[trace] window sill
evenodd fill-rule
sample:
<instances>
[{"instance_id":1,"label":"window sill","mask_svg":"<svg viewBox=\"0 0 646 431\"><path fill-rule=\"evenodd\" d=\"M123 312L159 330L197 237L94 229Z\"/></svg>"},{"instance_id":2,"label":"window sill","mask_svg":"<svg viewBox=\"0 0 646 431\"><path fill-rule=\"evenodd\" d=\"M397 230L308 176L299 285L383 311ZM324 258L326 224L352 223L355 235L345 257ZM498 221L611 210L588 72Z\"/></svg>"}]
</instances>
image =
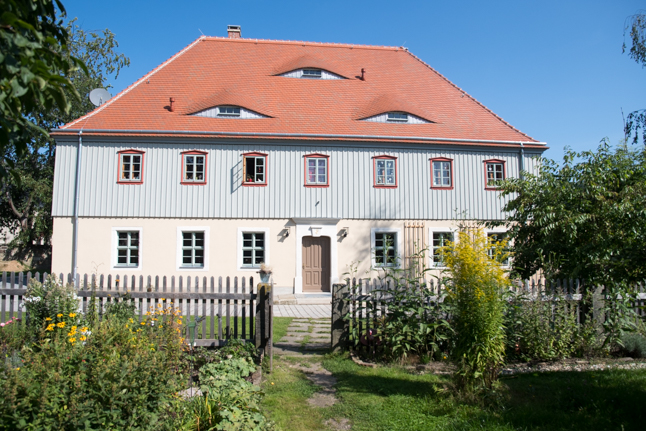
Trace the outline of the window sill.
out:
<instances>
[{"instance_id":1,"label":"window sill","mask_svg":"<svg viewBox=\"0 0 646 431\"><path fill-rule=\"evenodd\" d=\"M244 182L243 181L242 186L247 187L266 187L267 185L267 183L254 183Z\"/></svg>"},{"instance_id":2,"label":"window sill","mask_svg":"<svg viewBox=\"0 0 646 431\"><path fill-rule=\"evenodd\" d=\"M134 185L143 184L143 180L133 181L123 180L119 180L118 179L117 184L121 184Z\"/></svg>"},{"instance_id":3,"label":"window sill","mask_svg":"<svg viewBox=\"0 0 646 431\"><path fill-rule=\"evenodd\" d=\"M453 190L454 188L453 186L445 187L435 186L431 186L431 189L436 190Z\"/></svg>"},{"instance_id":4,"label":"window sill","mask_svg":"<svg viewBox=\"0 0 646 431\"><path fill-rule=\"evenodd\" d=\"M202 186L207 184L206 181L202 182L195 182L183 181L182 180L181 185L195 185Z\"/></svg>"},{"instance_id":5,"label":"window sill","mask_svg":"<svg viewBox=\"0 0 646 431\"><path fill-rule=\"evenodd\" d=\"M329 186L329 184L324 185L312 184L305 184L304 187L311 188L328 188Z\"/></svg>"},{"instance_id":6,"label":"window sill","mask_svg":"<svg viewBox=\"0 0 646 431\"><path fill-rule=\"evenodd\" d=\"M399 186L395 185L390 186L386 185L375 185L372 187L382 189L395 189Z\"/></svg>"}]
</instances>

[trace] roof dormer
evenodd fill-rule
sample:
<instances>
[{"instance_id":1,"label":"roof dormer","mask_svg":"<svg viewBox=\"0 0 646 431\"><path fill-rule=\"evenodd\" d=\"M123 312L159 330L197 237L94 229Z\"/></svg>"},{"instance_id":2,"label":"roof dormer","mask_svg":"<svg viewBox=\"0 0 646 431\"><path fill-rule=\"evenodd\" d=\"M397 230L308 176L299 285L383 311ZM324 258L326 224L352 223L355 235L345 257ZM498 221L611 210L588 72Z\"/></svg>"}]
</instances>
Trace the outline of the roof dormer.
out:
<instances>
[{"instance_id":1,"label":"roof dormer","mask_svg":"<svg viewBox=\"0 0 646 431\"><path fill-rule=\"evenodd\" d=\"M269 117L248 109L239 106L229 105L219 105L192 114L190 115L211 118L225 118L248 119L256 119L269 118Z\"/></svg>"},{"instance_id":2,"label":"roof dormer","mask_svg":"<svg viewBox=\"0 0 646 431\"><path fill-rule=\"evenodd\" d=\"M431 123L431 121L425 119L414 115L407 112L399 111L391 111L387 112L361 119L363 121L386 123L413 124L422 124Z\"/></svg>"},{"instance_id":3,"label":"roof dormer","mask_svg":"<svg viewBox=\"0 0 646 431\"><path fill-rule=\"evenodd\" d=\"M302 69L297 69L284 73L277 75L284 77L295 78L316 79L331 80L346 79L341 76L321 68L300 68Z\"/></svg>"}]
</instances>

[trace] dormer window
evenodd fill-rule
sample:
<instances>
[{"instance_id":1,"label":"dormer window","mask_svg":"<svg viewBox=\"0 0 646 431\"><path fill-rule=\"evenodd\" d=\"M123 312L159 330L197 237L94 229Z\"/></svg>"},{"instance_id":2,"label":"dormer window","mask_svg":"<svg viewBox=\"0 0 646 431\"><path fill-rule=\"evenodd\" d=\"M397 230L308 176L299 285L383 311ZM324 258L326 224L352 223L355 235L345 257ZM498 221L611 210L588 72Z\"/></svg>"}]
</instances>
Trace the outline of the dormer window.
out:
<instances>
[{"instance_id":1,"label":"dormer window","mask_svg":"<svg viewBox=\"0 0 646 431\"><path fill-rule=\"evenodd\" d=\"M227 106L222 106L218 107L218 114L216 114L220 117L240 117L240 112L241 112L239 107Z\"/></svg>"},{"instance_id":2,"label":"dormer window","mask_svg":"<svg viewBox=\"0 0 646 431\"><path fill-rule=\"evenodd\" d=\"M400 122L405 123L409 121L409 117L407 113L399 112L388 112L387 115L387 121L390 122Z\"/></svg>"},{"instance_id":3,"label":"dormer window","mask_svg":"<svg viewBox=\"0 0 646 431\"><path fill-rule=\"evenodd\" d=\"M303 69L302 78L306 78L321 79L322 77L322 71L319 69Z\"/></svg>"}]
</instances>

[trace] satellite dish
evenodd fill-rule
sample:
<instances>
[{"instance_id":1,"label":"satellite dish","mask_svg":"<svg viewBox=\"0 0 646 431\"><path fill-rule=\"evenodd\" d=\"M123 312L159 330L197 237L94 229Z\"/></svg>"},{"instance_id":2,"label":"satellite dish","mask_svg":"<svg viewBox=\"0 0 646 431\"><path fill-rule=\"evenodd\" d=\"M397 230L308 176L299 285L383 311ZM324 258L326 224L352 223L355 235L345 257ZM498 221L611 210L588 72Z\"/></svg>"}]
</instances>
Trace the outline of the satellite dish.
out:
<instances>
[{"instance_id":1,"label":"satellite dish","mask_svg":"<svg viewBox=\"0 0 646 431\"><path fill-rule=\"evenodd\" d=\"M108 101L111 97L110 93L106 90L102 88L96 88L90 92L89 96L90 102L96 106L99 106Z\"/></svg>"}]
</instances>

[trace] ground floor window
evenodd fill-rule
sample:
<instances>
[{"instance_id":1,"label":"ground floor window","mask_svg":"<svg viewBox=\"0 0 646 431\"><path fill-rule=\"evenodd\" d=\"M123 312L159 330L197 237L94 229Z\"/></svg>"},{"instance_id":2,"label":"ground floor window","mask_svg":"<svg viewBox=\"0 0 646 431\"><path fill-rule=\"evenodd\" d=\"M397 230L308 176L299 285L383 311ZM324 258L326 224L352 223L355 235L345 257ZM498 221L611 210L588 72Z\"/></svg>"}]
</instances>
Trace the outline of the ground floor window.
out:
<instances>
[{"instance_id":1,"label":"ground floor window","mask_svg":"<svg viewBox=\"0 0 646 431\"><path fill-rule=\"evenodd\" d=\"M375 232L374 249L374 254L375 266L379 267L396 266L397 250L397 232Z\"/></svg>"},{"instance_id":2,"label":"ground floor window","mask_svg":"<svg viewBox=\"0 0 646 431\"><path fill-rule=\"evenodd\" d=\"M507 232L490 232L486 234L490 243L493 245L497 244L503 241L507 240ZM505 257L507 258L501 259L501 263L506 266L510 263L509 257ZM494 249L493 247L488 250L489 257L494 259ZM507 247L505 247L504 251L507 252Z\"/></svg>"},{"instance_id":3,"label":"ground floor window","mask_svg":"<svg viewBox=\"0 0 646 431\"><path fill-rule=\"evenodd\" d=\"M117 253L116 266L123 267L135 268L139 266L139 231L117 231Z\"/></svg>"},{"instance_id":4,"label":"ground floor window","mask_svg":"<svg viewBox=\"0 0 646 431\"><path fill-rule=\"evenodd\" d=\"M454 237L453 232L447 231L434 231L432 234L432 265L436 267L443 267L444 265L441 256L441 248L448 245L448 243L454 241Z\"/></svg>"},{"instance_id":5,"label":"ground floor window","mask_svg":"<svg viewBox=\"0 0 646 431\"><path fill-rule=\"evenodd\" d=\"M242 266L247 267L260 267L260 264L265 262L265 234L262 232L246 232L242 234L243 238L242 253Z\"/></svg>"},{"instance_id":6,"label":"ground floor window","mask_svg":"<svg viewBox=\"0 0 646 431\"><path fill-rule=\"evenodd\" d=\"M205 235L203 231L188 232L184 231L182 233L182 261L181 266L184 267L200 268L204 267L205 243Z\"/></svg>"}]
</instances>

